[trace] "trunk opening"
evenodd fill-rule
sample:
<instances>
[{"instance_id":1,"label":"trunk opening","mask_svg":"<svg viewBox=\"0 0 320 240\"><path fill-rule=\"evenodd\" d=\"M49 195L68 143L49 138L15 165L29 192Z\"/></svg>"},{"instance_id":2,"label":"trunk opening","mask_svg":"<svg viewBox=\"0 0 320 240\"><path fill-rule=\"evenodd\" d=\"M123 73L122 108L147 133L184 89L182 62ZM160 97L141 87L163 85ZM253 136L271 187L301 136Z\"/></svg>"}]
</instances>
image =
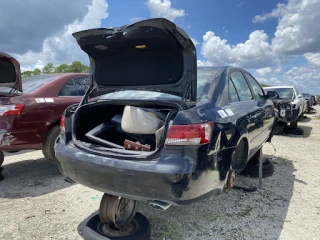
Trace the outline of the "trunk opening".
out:
<instances>
[{"instance_id":1,"label":"trunk opening","mask_svg":"<svg viewBox=\"0 0 320 240\"><path fill-rule=\"evenodd\" d=\"M79 108L75 113L73 131L73 138L76 145L104 155L112 155L132 157L144 157L152 155L163 147L167 131L172 121L182 106L177 103L168 102L136 101L117 101L103 101L92 104L85 105Z\"/></svg>"}]
</instances>

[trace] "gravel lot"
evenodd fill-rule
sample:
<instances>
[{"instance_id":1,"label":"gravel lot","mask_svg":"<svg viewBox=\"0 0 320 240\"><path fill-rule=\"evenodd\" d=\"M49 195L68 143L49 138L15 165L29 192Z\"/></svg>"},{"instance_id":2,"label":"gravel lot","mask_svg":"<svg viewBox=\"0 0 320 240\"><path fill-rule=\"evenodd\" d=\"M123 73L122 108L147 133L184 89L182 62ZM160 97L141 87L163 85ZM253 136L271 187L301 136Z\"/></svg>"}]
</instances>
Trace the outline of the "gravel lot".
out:
<instances>
[{"instance_id":1,"label":"gravel lot","mask_svg":"<svg viewBox=\"0 0 320 240\"><path fill-rule=\"evenodd\" d=\"M205 200L193 205L178 207L173 207L163 213L155 210L143 203L139 203L138 210L149 218L152 226L152 239L288 239L319 239L320 233L320 191L319 185L320 139L320 118L315 117L316 113L306 114L307 118L302 120L299 125L304 131L304 136L278 135L274 137L273 144L276 148L276 153L270 143L264 146L264 153L270 156L274 155L272 160L275 164L275 175L264 180L262 189L252 193L247 193L237 190L232 190L217 197ZM72 185L64 181L54 164L46 161L40 151L12 153L6 155L3 174L5 180L0 182L0 230L0 239L82 239L80 235L86 218L95 212L98 208L102 193L90 189L77 184ZM237 177L237 185L246 186L257 185L259 180L242 177ZM315 108L320 114L320 107Z\"/></svg>"}]
</instances>

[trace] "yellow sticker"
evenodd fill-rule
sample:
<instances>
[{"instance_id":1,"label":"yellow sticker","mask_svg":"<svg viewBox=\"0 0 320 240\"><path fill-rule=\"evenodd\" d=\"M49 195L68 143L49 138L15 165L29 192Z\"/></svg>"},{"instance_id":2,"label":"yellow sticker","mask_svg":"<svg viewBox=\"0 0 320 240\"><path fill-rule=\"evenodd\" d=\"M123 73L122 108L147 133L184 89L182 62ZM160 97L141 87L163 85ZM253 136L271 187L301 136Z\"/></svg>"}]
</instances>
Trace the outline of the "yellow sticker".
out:
<instances>
[{"instance_id":1,"label":"yellow sticker","mask_svg":"<svg viewBox=\"0 0 320 240\"><path fill-rule=\"evenodd\" d=\"M137 45L136 47L137 49L141 49L146 48L146 45Z\"/></svg>"}]
</instances>

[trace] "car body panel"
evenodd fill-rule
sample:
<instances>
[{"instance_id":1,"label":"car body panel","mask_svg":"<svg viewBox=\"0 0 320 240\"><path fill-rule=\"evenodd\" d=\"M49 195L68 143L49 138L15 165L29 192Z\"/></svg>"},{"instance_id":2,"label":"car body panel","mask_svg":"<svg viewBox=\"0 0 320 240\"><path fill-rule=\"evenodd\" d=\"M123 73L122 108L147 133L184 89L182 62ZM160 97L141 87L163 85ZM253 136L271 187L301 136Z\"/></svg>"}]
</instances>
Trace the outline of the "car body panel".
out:
<instances>
[{"instance_id":1,"label":"car body panel","mask_svg":"<svg viewBox=\"0 0 320 240\"><path fill-rule=\"evenodd\" d=\"M82 50L88 54L90 59L90 74L92 74L94 87L92 95L99 95L121 90L132 89L157 91L176 95L191 101L196 101L197 71L196 49L191 39L184 31L171 22L163 18L156 18L141 21L120 27L112 28L102 28L86 30L79 32L73 34Z\"/></svg>"},{"instance_id":2,"label":"car body panel","mask_svg":"<svg viewBox=\"0 0 320 240\"><path fill-rule=\"evenodd\" d=\"M184 204L191 203L213 192L219 192L223 189L227 173L233 163L232 156L239 141L246 141L248 148L247 158L235 165L235 171L240 172L249 160L269 138L275 121L273 107L273 103L267 99L261 100L254 98L250 100L236 103L230 103L229 94L229 76L234 70L250 74L242 69L231 67L225 67L218 70L216 75L212 76L211 84L201 100L193 107L180 110L173 120L172 125L182 125L212 121L214 125L210 143L198 146L165 146L151 156L138 159L124 157L120 158L103 155L103 151L99 154L79 148L72 139L72 127L74 123L73 111L69 111L72 107L68 107L64 114L65 118L65 134L61 135L61 139L56 149L57 162L60 170L64 175L74 181L103 192L118 196L139 200L160 200L174 204ZM142 99L141 103L148 100Z\"/></svg>"},{"instance_id":3,"label":"car body panel","mask_svg":"<svg viewBox=\"0 0 320 240\"><path fill-rule=\"evenodd\" d=\"M24 108L19 116L0 116L0 127L1 131L0 138L0 151L12 151L28 149L41 149L42 147L48 131L53 125L58 125L60 121L61 116L66 108L70 105L80 102L82 96L58 96L60 90L64 87L66 83L75 78L81 76L88 78L88 74L74 74L57 74L55 79L44 85L31 93L24 93L9 97L0 97L0 105L2 106L18 104L24 104Z\"/></svg>"}]
</instances>

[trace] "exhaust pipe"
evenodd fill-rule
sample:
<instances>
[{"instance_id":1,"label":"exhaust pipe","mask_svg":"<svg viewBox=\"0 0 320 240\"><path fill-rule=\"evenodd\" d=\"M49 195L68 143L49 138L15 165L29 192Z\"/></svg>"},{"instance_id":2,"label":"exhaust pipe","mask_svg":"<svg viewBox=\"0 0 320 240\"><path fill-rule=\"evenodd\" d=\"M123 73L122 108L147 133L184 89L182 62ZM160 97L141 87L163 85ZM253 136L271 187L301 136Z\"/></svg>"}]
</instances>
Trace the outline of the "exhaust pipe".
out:
<instances>
[{"instance_id":1,"label":"exhaust pipe","mask_svg":"<svg viewBox=\"0 0 320 240\"><path fill-rule=\"evenodd\" d=\"M165 202L160 201L156 200L155 200L153 201L152 201L149 203L151 207L152 207L160 211L164 211L168 210L171 206L171 205Z\"/></svg>"}]
</instances>

